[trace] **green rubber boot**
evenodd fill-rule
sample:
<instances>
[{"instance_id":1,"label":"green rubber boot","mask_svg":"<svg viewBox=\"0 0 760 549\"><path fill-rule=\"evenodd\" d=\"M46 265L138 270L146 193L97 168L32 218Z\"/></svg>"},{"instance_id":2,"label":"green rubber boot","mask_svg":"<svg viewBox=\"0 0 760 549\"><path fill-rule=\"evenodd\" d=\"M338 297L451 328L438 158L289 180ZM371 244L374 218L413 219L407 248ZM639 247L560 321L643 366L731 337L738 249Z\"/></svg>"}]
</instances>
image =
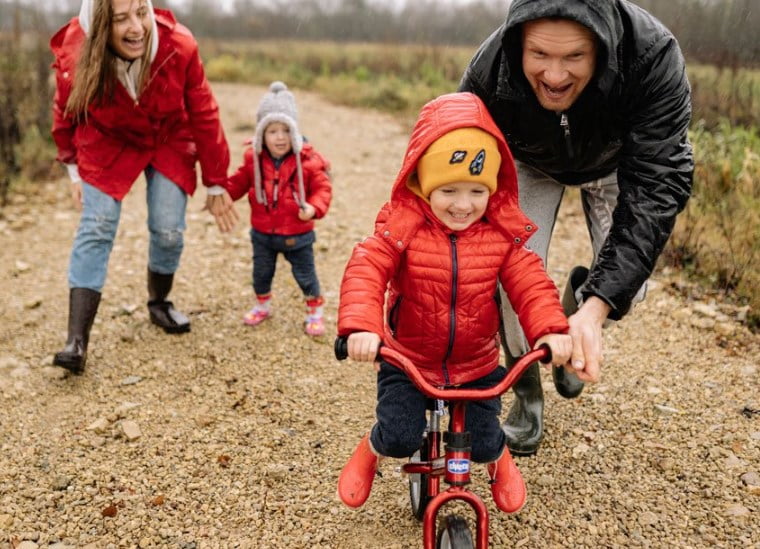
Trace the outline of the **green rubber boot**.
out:
<instances>
[{"instance_id":1,"label":"green rubber boot","mask_svg":"<svg viewBox=\"0 0 760 549\"><path fill-rule=\"evenodd\" d=\"M534 455L537 451L543 438L543 417L544 401L541 383L539 362L530 366L513 386L515 398L505 423L502 428L506 436L508 448L513 455L524 456ZM514 361L507 352L508 367L512 365Z\"/></svg>"},{"instance_id":2,"label":"green rubber boot","mask_svg":"<svg viewBox=\"0 0 760 549\"><path fill-rule=\"evenodd\" d=\"M76 374L82 373L86 364L88 342L90 333L98 308L101 297L101 292L85 288L71 288L69 300L68 335L64 349L54 355L53 364L64 368Z\"/></svg>"}]
</instances>

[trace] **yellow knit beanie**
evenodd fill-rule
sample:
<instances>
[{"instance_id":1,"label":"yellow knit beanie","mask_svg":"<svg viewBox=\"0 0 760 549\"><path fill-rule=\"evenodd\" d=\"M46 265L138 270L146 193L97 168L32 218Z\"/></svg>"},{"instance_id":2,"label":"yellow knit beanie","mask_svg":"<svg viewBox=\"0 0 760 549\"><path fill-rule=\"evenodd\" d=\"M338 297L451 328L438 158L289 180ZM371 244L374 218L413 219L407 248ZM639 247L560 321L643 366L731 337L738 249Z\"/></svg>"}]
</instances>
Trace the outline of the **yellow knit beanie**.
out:
<instances>
[{"instance_id":1,"label":"yellow knit beanie","mask_svg":"<svg viewBox=\"0 0 760 549\"><path fill-rule=\"evenodd\" d=\"M428 198L433 190L443 185L456 182L475 182L487 186L491 195L497 190L497 177L500 167L501 159L496 138L487 132L476 127L468 127L454 130L440 137L429 146L419 161L417 167L417 178L419 185L419 192L424 198Z\"/></svg>"}]
</instances>

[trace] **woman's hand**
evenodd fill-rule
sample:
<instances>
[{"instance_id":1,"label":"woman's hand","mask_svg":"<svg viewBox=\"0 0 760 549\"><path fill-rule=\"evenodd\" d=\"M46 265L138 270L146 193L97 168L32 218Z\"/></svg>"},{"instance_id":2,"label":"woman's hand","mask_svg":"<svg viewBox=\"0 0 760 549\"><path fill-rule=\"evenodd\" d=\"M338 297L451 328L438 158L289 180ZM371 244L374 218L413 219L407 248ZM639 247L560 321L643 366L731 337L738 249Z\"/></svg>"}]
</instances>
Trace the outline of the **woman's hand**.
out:
<instances>
[{"instance_id":1,"label":"woman's hand","mask_svg":"<svg viewBox=\"0 0 760 549\"><path fill-rule=\"evenodd\" d=\"M64 166L71 182L70 192L75 209L81 212L83 205L82 179L79 173L77 164L73 163L71 164L65 164Z\"/></svg>"},{"instance_id":2,"label":"woman's hand","mask_svg":"<svg viewBox=\"0 0 760 549\"><path fill-rule=\"evenodd\" d=\"M76 210L81 211L83 206L82 189L82 185L80 181L76 183L71 183L70 192L73 204Z\"/></svg>"},{"instance_id":3,"label":"woman's hand","mask_svg":"<svg viewBox=\"0 0 760 549\"><path fill-rule=\"evenodd\" d=\"M215 219L220 231L224 233L229 232L233 229L239 220L239 215L234 207L234 203L228 192L226 190L223 194L213 195L209 194L206 199L205 209L208 209Z\"/></svg>"}]
</instances>

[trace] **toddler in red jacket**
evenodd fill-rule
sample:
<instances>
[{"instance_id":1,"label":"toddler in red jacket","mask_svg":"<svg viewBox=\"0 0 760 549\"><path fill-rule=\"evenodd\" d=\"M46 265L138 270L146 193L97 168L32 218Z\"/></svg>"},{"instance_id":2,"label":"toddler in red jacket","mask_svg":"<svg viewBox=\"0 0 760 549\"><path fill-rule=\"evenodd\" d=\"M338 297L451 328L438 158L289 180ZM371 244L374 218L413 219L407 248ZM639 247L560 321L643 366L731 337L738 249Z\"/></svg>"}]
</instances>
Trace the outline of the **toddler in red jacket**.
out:
<instances>
[{"instance_id":1,"label":"toddler in red jacket","mask_svg":"<svg viewBox=\"0 0 760 549\"><path fill-rule=\"evenodd\" d=\"M272 315L272 297L271 288L278 255L282 254L291 265L293 274L304 296L306 304L305 332L311 336L324 335L323 300L314 262L313 244L315 240L314 220L322 218L327 213L332 195L328 161L306 142L298 129L295 99L284 83L278 81L272 83L260 103L257 113L257 124L251 149L245 150L243 163L228 180L227 189L232 199L237 200L247 192L251 208L251 240L253 248L253 286L257 303L244 316L243 323L255 327Z\"/></svg>"},{"instance_id":2,"label":"toddler in red jacket","mask_svg":"<svg viewBox=\"0 0 760 549\"><path fill-rule=\"evenodd\" d=\"M507 373L499 364L499 305L496 300L498 283L502 284L532 346L548 343L555 364L564 364L570 359L572 343L556 286L546 274L541 259L524 244L537 229L519 208L515 166L508 147L481 100L470 92L444 95L424 106L414 128L401 169L394 184L391 197L377 217L374 234L355 246L342 279L337 333L348 338L348 356L356 361L375 362L380 342L408 357L432 385L482 388L495 386ZM380 457L408 458L421 446L425 427L426 398L399 368L382 360L377 366L377 422L359 444L337 482L339 497L349 507L358 507L367 501ZM487 464L495 504L504 512L516 512L525 504L525 484L509 453L499 420L500 398L467 404L467 428L473 435L471 460Z\"/></svg>"}]
</instances>

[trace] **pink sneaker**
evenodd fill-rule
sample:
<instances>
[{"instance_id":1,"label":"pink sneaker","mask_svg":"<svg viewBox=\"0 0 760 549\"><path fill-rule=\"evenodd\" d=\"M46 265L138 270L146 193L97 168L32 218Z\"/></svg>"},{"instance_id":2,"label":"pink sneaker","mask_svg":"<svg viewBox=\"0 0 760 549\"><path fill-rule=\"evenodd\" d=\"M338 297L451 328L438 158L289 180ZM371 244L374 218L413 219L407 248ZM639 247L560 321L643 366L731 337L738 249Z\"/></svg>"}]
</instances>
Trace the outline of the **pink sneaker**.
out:
<instances>
[{"instance_id":1,"label":"pink sneaker","mask_svg":"<svg viewBox=\"0 0 760 549\"><path fill-rule=\"evenodd\" d=\"M271 316L271 312L269 308L264 308L257 304L249 311L244 315L243 320L244 324L251 326L256 326Z\"/></svg>"},{"instance_id":2,"label":"pink sneaker","mask_svg":"<svg viewBox=\"0 0 760 549\"><path fill-rule=\"evenodd\" d=\"M313 337L325 335L325 328L323 316L323 308L324 300L321 296L314 298L307 298L306 303L306 309L307 313L304 328L306 334Z\"/></svg>"},{"instance_id":3,"label":"pink sneaker","mask_svg":"<svg viewBox=\"0 0 760 549\"><path fill-rule=\"evenodd\" d=\"M306 334L313 337L325 335L325 328L324 321L322 316L309 316L306 321L304 329Z\"/></svg>"}]
</instances>

